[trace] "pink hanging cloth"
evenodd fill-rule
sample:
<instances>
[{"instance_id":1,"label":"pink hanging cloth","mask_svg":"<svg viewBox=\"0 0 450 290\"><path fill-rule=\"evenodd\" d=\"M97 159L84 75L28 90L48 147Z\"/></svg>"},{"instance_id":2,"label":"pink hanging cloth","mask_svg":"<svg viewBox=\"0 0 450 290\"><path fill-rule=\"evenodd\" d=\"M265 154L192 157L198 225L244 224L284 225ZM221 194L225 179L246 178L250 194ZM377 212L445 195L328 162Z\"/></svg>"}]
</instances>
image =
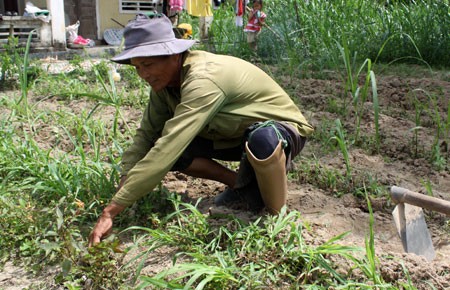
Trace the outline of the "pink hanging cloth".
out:
<instances>
[{"instance_id":1,"label":"pink hanging cloth","mask_svg":"<svg viewBox=\"0 0 450 290\"><path fill-rule=\"evenodd\" d=\"M171 12L172 11L182 11L183 9L184 4L184 0L170 0L169 3Z\"/></svg>"}]
</instances>

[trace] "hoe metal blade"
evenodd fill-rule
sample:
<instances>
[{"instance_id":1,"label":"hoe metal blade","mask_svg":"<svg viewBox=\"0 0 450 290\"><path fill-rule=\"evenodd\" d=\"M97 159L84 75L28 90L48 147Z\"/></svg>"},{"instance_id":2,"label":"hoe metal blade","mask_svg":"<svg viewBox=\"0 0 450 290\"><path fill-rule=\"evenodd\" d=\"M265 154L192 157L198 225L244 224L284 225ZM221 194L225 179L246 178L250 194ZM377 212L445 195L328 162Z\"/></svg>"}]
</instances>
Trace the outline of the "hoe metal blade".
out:
<instances>
[{"instance_id":1,"label":"hoe metal blade","mask_svg":"<svg viewBox=\"0 0 450 290\"><path fill-rule=\"evenodd\" d=\"M405 252L412 253L423 256L429 261L433 260L435 257L435 251L427 225L425 220L423 211L421 207L419 207L405 203L399 203L395 208L392 214L396 225L397 230L400 236Z\"/></svg>"}]
</instances>

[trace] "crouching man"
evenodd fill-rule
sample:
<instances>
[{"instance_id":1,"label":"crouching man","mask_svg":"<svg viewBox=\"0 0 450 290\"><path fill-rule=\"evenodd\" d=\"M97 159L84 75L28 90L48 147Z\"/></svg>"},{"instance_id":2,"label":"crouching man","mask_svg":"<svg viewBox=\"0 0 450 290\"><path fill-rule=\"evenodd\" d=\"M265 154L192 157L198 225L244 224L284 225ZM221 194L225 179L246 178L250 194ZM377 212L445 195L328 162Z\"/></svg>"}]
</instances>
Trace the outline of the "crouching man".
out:
<instances>
[{"instance_id":1,"label":"crouching man","mask_svg":"<svg viewBox=\"0 0 450 290\"><path fill-rule=\"evenodd\" d=\"M90 236L90 245L97 243L111 231L114 217L144 195L153 190L169 171L178 171L191 176L218 181L226 185L227 189L215 198L216 205L226 205L239 200L247 204L250 210L259 211L265 208L275 215L285 205L287 198L286 164L290 164L290 160L300 153L305 143L305 137L312 133L313 129L287 94L275 81L259 68L239 58L200 51L188 50L196 41L175 38L170 20L162 14L150 18L144 15L137 15L136 19L130 22L124 30L125 49L111 60L115 62L134 66L139 76L151 85L150 99L132 144L124 154L122 160L122 175L119 189L99 218ZM232 171L214 160L241 161L238 172Z\"/></svg>"}]
</instances>

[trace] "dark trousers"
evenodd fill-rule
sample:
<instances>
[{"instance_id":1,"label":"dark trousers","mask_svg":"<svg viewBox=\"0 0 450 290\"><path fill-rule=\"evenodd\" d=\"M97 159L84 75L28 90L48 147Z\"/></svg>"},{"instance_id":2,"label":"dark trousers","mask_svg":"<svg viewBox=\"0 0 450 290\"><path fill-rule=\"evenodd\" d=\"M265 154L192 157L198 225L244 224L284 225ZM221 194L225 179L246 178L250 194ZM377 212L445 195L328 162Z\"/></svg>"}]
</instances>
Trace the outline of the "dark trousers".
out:
<instances>
[{"instance_id":1,"label":"dark trousers","mask_svg":"<svg viewBox=\"0 0 450 290\"><path fill-rule=\"evenodd\" d=\"M290 155L293 138L298 138L298 136L291 136L294 134L288 130L280 122L263 123L259 122L250 126L244 134L242 143L236 147L224 149L214 149L213 141L200 137L195 137L171 169L173 171L182 171L190 166L194 158L200 157L210 159L216 159L226 161L240 161L244 150L244 145L247 141L249 148L258 159L264 159L270 156L278 145L281 139L288 160L291 160ZM297 148L296 152L300 152L302 148ZM305 144L303 140L301 147ZM269 124L267 125L260 125L262 124Z\"/></svg>"}]
</instances>

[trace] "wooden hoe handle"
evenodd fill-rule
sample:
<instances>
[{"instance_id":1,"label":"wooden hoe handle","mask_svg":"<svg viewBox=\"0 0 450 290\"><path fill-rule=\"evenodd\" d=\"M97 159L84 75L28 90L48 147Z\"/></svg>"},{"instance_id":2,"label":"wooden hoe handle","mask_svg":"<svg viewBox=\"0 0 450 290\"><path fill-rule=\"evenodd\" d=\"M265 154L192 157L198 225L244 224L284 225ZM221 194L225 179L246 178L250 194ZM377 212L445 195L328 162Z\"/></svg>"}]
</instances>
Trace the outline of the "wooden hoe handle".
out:
<instances>
[{"instance_id":1,"label":"wooden hoe handle","mask_svg":"<svg viewBox=\"0 0 450 290\"><path fill-rule=\"evenodd\" d=\"M431 210L433 210L450 216L450 201L448 201L434 197L426 195L411 191L407 189L395 186L391 186L391 196L392 200L396 203L406 203Z\"/></svg>"}]
</instances>

